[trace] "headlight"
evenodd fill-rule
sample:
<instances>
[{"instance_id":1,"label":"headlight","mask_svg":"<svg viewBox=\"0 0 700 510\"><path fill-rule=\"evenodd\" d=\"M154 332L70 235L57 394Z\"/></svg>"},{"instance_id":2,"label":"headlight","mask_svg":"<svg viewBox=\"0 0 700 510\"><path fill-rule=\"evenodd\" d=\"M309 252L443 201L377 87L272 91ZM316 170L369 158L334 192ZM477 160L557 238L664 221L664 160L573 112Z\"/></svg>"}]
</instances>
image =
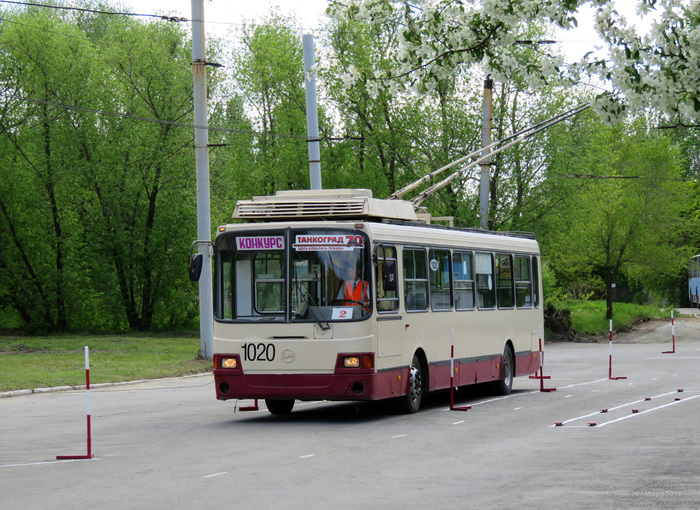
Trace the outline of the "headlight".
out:
<instances>
[{"instance_id":1,"label":"headlight","mask_svg":"<svg viewBox=\"0 0 700 510\"><path fill-rule=\"evenodd\" d=\"M359 356L352 356L348 357L345 357L343 363L344 368L359 368L360 364L360 360Z\"/></svg>"},{"instance_id":2,"label":"headlight","mask_svg":"<svg viewBox=\"0 0 700 510\"><path fill-rule=\"evenodd\" d=\"M343 368L357 368L370 369L374 368L374 359L372 354L361 354L357 355L343 356Z\"/></svg>"},{"instance_id":3,"label":"headlight","mask_svg":"<svg viewBox=\"0 0 700 510\"><path fill-rule=\"evenodd\" d=\"M221 368L230 368L234 369L237 368L237 358L221 358Z\"/></svg>"}]
</instances>

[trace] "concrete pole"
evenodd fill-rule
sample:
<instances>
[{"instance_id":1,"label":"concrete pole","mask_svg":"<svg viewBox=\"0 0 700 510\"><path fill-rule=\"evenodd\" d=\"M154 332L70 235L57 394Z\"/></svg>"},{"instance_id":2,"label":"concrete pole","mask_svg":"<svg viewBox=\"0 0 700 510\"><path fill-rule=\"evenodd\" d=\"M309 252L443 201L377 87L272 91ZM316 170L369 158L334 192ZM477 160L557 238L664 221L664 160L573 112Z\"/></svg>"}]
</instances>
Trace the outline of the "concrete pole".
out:
<instances>
[{"instance_id":1,"label":"concrete pole","mask_svg":"<svg viewBox=\"0 0 700 510\"><path fill-rule=\"evenodd\" d=\"M492 119L492 97L493 81L488 76L484 82L483 116L482 117L482 147L484 147L481 156L486 157L490 154L491 135ZM490 161L489 157L481 164L480 191L480 227L483 229L488 229L489 211L489 199Z\"/></svg>"},{"instance_id":2,"label":"concrete pole","mask_svg":"<svg viewBox=\"0 0 700 510\"><path fill-rule=\"evenodd\" d=\"M305 34L303 37L303 55L306 98L307 127L310 181L310 190L322 190L320 156L319 131L317 105L316 86L316 81L315 74L309 72L314 63L314 44L313 35Z\"/></svg>"},{"instance_id":3,"label":"concrete pole","mask_svg":"<svg viewBox=\"0 0 700 510\"><path fill-rule=\"evenodd\" d=\"M194 103L195 143L197 198L197 235L199 251L204 257L199 285L201 356L208 359L213 358L213 305L211 227L210 212L210 196L208 144L207 92L204 17L203 0L191 0L192 16L192 36Z\"/></svg>"}]
</instances>

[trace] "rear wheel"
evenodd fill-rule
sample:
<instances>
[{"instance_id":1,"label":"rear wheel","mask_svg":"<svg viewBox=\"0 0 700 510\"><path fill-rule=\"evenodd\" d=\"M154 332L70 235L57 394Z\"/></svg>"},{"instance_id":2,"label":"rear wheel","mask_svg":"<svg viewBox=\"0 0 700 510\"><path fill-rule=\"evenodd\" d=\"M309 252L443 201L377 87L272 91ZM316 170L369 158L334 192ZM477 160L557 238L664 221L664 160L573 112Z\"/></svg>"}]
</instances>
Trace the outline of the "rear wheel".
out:
<instances>
[{"instance_id":1,"label":"rear wheel","mask_svg":"<svg viewBox=\"0 0 700 510\"><path fill-rule=\"evenodd\" d=\"M269 412L274 415L282 415L289 414L292 410L294 406L294 400L278 400L266 399L265 402Z\"/></svg>"},{"instance_id":2,"label":"rear wheel","mask_svg":"<svg viewBox=\"0 0 700 510\"><path fill-rule=\"evenodd\" d=\"M509 395L512 389L514 373L514 357L510 346L506 346L504 352L501 365L501 378L497 381L494 382L493 386L496 393L500 395Z\"/></svg>"},{"instance_id":3,"label":"rear wheel","mask_svg":"<svg viewBox=\"0 0 700 510\"><path fill-rule=\"evenodd\" d=\"M397 400L399 411L405 414L411 414L415 413L419 410L424 393L426 389L425 383L427 375L422 364L420 359L417 354L414 354L410 370L408 393Z\"/></svg>"}]
</instances>

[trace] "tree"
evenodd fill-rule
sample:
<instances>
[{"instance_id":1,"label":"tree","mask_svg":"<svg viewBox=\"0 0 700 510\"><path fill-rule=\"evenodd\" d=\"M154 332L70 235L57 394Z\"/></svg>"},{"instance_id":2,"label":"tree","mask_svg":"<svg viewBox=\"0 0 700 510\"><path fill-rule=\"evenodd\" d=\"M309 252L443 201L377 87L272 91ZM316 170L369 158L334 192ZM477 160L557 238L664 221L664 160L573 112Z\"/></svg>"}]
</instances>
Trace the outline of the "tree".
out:
<instances>
[{"instance_id":1,"label":"tree","mask_svg":"<svg viewBox=\"0 0 700 510\"><path fill-rule=\"evenodd\" d=\"M235 86L234 91L242 97L252 112L249 123L258 131L253 140L253 150L245 168L241 169L236 180L239 195L273 194L278 190L308 187L308 155L306 143L306 121L302 50L301 39L293 29L285 25L286 20L277 16L273 16L260 25L244 25L241 35L241 46L236 49L233 61Z\"/></svg>"},{"instance_id":2,"label":"tree","mask_svg":"<svg viewBox=\"0 0 700 510\"><path fill-rule=\"evenodd\" d=\"M402 28L397 35L400 43L398 64L379 77L383 79L413 75L417 85L430 88L447 76L453 75L456 68L481 65L500 82L504 76L516 74L521 75L532 89L548 84L577 84L586 73L611 81L616 93L598 96L597 111L607 119L616 118L629 107L635 109L650 105L683 118L696 119L700 116L700 48L697 29L700 18L700 6L691 0L658 2L660 21L648 35L639 34L633 27L629 27L613 8L611 0L594 1L596 26L603 39L608 43L613 62L611 67L604 59L586 59L579 63L566 63L560 55L541 50L529 55L522 52L518 42L537 44L521 36L528 25L552 25L566 30L577 24L577 10L590 0L568 0L563 2L510 0L494 2L439 0L363 0L347 1L333 0L329 9L330 14L338 19L351 19L361 23L378 24L392 23L397 18L402 19ZM657 0L638 0L638 9L645 14L657 8ZM377 81L377 87L386 86L387 81Z\"/></svg>"},{"instance_id":3,"label":"tree","mask_svg":"<svg viewBox=\"0 0 700 510\"><path fill-rule=\"evenodd\" d=\"M548 233L541 241L557 275L598 275L604 284L607 306L607 319L613 318L613 286L623 274L647 284L647 288L654 288L650 284L661 275L676 275L686 264L688 251L681 239L691 226L682 217L691 205L687 187L681 178L680 156L666 137L650 134L642 121L629 126L604 127L594 121L577 127L576 136L578 141L553 157L548 178L549 196L566 196L557 209L540 223L540 229Z\"/></svg>"},{"instance_id":4,"label":"tree","mask_svg":"<svg viewBox=\"0 0 700 510\"><path fill-rule=\"evenodd\" d=\"M0 250L0 306L11 308L28 328L36 330L109 330L181 327L192 322L196 293L185 272L190 241L195 231L195 201L191 130L178 126L192 123L191 51L186 31L180 26L160 21L148 23L117 16L30 8L6 13L0 41L3 96L0 111L0 232L5 242Z\"/></svg>"}]
</instances>

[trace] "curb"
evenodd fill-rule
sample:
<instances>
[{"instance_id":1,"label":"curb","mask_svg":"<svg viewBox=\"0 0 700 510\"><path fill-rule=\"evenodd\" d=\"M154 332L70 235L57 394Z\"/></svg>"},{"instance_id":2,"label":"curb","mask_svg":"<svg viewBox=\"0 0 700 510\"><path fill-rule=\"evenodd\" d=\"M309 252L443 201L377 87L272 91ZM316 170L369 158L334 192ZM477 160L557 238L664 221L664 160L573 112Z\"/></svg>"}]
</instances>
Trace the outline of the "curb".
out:
<instances>
[{"instance_id":1,"label":"curb","mask_svg":"<svg viewBox=\"0 0 700 510\"><path fill-rule=\"evenodd\" d=\"M83 384L82 385L49 387L29 389L24 389L0 392L0 398L5 398L29 395L62 392L76 390L85 390L87 385ZM178 377L174 377L151 379L145 379L129 381L125 381L112 383L99 383L90 385L90 390L103 388L137 384L147 382L164 381L200 377L212 375L212 372L203 372L205 373L192 374Z\"/></svg>"}]
</instances>

